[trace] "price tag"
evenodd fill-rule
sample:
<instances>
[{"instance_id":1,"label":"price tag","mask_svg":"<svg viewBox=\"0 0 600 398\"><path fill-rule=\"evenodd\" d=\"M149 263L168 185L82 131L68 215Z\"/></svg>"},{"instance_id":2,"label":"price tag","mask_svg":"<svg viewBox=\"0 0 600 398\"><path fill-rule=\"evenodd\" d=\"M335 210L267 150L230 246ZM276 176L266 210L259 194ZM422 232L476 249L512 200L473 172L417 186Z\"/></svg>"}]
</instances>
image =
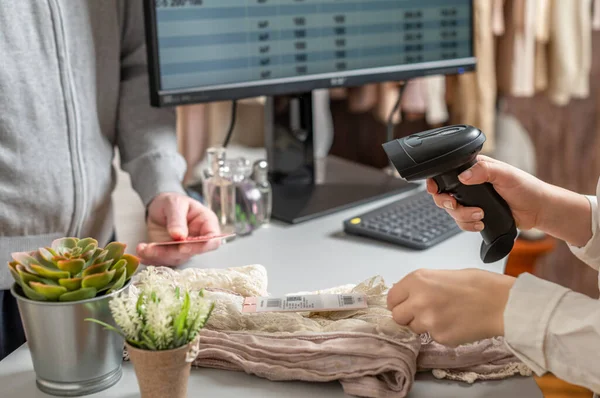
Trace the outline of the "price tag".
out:
<instances>
[{"instance_id":1,"label":"price tag","mask_svg":"<svg viewBox=\"0 0 600 398\"><path fill-rule=\"evenodd\" d=\"M365 294L353 293L351 294L344 294L300 295L281 297L250 297L245 299L242 312L247 313L274 312L304 312L309 311L313 312L344 311L363 309L368 307Z\"/></svg>"}]
</instances>

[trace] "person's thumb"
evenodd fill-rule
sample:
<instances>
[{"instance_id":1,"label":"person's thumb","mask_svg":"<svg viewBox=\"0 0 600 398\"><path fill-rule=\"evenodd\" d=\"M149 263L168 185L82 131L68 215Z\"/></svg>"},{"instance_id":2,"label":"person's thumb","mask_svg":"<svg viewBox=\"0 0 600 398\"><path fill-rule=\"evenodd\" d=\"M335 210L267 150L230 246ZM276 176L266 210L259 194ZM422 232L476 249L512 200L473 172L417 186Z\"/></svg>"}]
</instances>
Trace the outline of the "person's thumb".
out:
<instances>
[{"instance_id":1,"label":"person's thumb","mask_svg":"<svg viewBox=\"0 0 600 398\"><path fill-rule=\"evenodd\" d=\"M509 180L512 176L512 175L509 165L499 162L489 162L480 160L473 166L459 175L459 180L466 185L475 185L482 184L487 182L492 184L497 185Z\"/></svg>"},{"instance_id":2,"label":"person's thumb","mask_svg":"<svg viewBox=\"0 0 600 398\"><path fill-rule=\"evenodd\" d=\"M170 206L165 209L166 223L166 227L169 234L173 239L185 239L188 235L187 214L188 206L184 203L179 202L181 201L173 201Z\"/></svg>"}]
</instances>

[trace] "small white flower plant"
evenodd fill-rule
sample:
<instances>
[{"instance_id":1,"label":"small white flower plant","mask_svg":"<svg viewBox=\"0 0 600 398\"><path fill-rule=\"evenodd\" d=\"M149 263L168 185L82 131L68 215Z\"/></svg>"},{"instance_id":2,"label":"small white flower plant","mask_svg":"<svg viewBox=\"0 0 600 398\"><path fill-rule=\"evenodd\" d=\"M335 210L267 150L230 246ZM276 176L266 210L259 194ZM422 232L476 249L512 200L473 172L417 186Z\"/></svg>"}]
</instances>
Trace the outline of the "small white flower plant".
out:
<instances>
[{"instance_id":1,"label":"small white flower plant","mask_svg":"<svg viewBox=\"0 0 600 398\"><path fill-rule=\"evenodd\" d=\"M204 299L203 290L194 290L186 286L180 286L169 283L156 272L153 267L149 267L139 274L139 281L110 301L109 306L117 327L105 323L95 319L89 318L85 320L100 324L106 328L120 334L132 346L139 349L156 351L176 349L193 342L207 322L214 308L214 302Z\"/></svg>"}]
</instances>

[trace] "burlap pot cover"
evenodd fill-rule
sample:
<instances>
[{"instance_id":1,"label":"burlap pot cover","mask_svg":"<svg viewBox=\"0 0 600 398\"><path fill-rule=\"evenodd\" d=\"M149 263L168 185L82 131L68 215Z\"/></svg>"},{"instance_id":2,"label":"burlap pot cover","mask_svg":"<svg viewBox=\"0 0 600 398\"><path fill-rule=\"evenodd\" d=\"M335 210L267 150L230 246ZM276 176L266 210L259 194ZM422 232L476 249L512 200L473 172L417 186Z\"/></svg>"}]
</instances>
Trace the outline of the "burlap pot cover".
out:
<instances>
[{"instance_id":1,"label":"burlap pot cover","mask_svg":"<svg viewBox=\"0 0 600 398\"><path fill-rule=\"evenodd\" d=\"M190 374L192 362L197 354L199 340L196 340L189 344L173 350L158 351L144 350L138 349L126 343L126 348L128 352L130 360L133 364L142 398L187 398L188 381Z\"/></svg>"}]
</instances>

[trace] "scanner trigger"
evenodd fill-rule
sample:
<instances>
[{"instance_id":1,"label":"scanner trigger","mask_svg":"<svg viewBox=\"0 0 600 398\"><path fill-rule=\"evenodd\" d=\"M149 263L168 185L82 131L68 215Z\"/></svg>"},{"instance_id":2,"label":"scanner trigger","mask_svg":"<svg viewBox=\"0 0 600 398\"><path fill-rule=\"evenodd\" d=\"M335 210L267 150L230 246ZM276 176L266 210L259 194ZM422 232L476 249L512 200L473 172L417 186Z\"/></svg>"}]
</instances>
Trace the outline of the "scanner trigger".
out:
<instances>
[{"instance_id":1,"label":"scanner trigger","mask_svg":"<svg viewBox=\"0 0 600 398\"><path fill-rule=\"evenodd\" d=\"M436 183L437 187L437 194L447 193L447 188L443 179L439 176L434 176L433 179Z\"/></svg>"}]
</instances>

